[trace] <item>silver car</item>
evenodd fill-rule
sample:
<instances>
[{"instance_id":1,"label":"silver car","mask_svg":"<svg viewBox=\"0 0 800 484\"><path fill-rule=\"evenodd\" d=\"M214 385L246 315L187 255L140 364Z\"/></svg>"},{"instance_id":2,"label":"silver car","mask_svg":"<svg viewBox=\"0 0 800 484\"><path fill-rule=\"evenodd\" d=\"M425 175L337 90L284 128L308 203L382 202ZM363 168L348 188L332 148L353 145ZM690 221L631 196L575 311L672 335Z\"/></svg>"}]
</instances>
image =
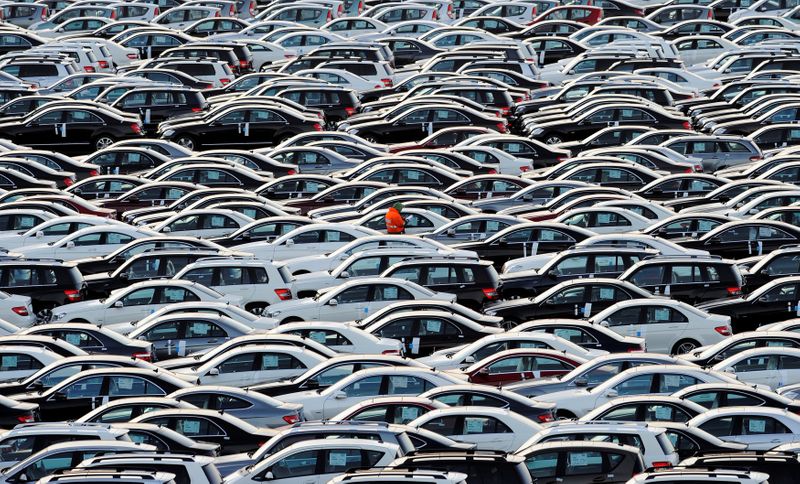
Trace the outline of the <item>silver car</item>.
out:
<instances>
[{"instance_id":1,"label":"silver car","mask_svg":"<svg viewBox=\"0 0 800 484\"><path fill-rule=\"evenodd\" d=\"M207 385L209 386L197 386L176 391L167 397L190 403L200 408L213 409L223 411L257 427L275 428L293 424L302 420L302 404L282 402L276 399L257 392L235 387Z\"/></svg>"},{"instance_id":2,"label":"silver car","mask_svg":"<svg viewBox=\"0 0 800 484\"><path fill-rule=\"evenodd\" d=\"M457 243L483 240L506 228L523 222L523 220L511 216L496 214L494 215L488 214L486 215L472 215L459 218L448 223L440 227L429 233L422 234L421 237L435 240L441 243L448 245Z\"/></svg>"}]
</instances>

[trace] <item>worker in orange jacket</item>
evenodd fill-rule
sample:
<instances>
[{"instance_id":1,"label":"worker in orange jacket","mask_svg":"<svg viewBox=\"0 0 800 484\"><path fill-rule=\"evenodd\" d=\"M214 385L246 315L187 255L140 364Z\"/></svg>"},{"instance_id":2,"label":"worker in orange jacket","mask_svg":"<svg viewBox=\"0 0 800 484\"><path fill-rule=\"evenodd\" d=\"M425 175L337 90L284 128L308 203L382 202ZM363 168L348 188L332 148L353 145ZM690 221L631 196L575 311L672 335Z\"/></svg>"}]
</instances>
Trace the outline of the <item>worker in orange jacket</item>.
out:
<instances>
[{"instance_id":1,"label":"worker in orange jacket","mask_svg":"<svg viewBox=\"0 0 800 484\"><path fill-rule=\"evenodd\" d=\"M401 214L403 207L402 203L396 203L388 209L385 218L386 229L389 234L405 234L405 221Z\"/></svg>"}]
</instances>

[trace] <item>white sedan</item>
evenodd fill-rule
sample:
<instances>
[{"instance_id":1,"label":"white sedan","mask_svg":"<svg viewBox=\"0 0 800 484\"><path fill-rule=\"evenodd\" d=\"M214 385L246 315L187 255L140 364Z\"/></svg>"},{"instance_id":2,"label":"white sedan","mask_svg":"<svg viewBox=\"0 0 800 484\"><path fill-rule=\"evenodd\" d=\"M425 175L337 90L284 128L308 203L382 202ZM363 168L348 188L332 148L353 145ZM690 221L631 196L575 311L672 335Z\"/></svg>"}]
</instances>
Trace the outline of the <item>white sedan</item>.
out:
<instances>
[{"instance_id":1,"label":"white sedan","mask_svg":"<svg viewBox=\"0 0 800 484\"><path fill-rule=\"evenodd\" d=\"M106 225L125 226L120 222L106 218L87 215L79 215L75 216L65 216L47 220L26 231L18 232L10 232L0 235L0 247L9 250L13 250L34 245L40 245L57 241L78 230L93 226Z\"/></svg>"},{"instance_id":2,"label":"white sedan","mask_svg":"<svg viewBox=\"0 0 800 484\"><path fill-rule=\"evenodd\" d=\"M669 354L680 354L687 353L698 347L714 344L727 338L732 334L730 317L708 313L685 303L669 299L657 300L636 299L620 302L602 311L591 318L592 322L608 327L618 334L645 338L648 351Z\"/></svg>"},{"instance_id":3,"label":"white sedan","mask_svg":"<svg viewBox=\"0 0 800 484\"><path fill-rule=\"evenodd\" d=\"M203 385L221 385L242 387L292 378L301 374L310 368L324 361L326 358L314 352L302 348L289 345L252 345L242 347L223 353L195 368L183 368L175 370L176 373L196 378L197 383Z\"/></svg>"},{"instance_id":4,"label":"white sedan","mask_svg":"<svg viewBox=\"0 0 800 484\"><path fill-rule=\"evenodd\" d=\"M629 369L589 390L580 388L561 391L538 396L537 400L556 403L558 410L556 414L560 417L571 418L582 417L594 409L617 397L648 394L657 395L668 395L688 386L703 383L721 382L726 383L739 383L736 379L722 373L680 365L649 365Z\"/></svg>"},{"instance_id":5,"label":"white sedan","mask_svg":"<svg viewBox=\"0 0 800 484\"><path fill-rule=\"evenodd\" d=\"M764 385L774 390L785 385L800 382L800 349L786 347L769 346L742 351L735 354L718 363L712 367L714 371L734 373L739 381L757 385Z\"/></svg>"},{"instance_id":6,"label":"white sedan","mask_svg":"<svg viewBox=\"0 0 800 484\"><path fill-rule=\"evenodd\" d=\"M311 224L298 227L290 232L270 242L260 241L235 246L233 250L241 251L253 254L257 257L266 260L284 260L311 254L322 254L331 252L352 241L364 236L377 235L376 231L363 227L347 224L327 223L323 224Z\"/></svg>"},{"instance_id":7,"label":"white sedan","mask_svg":"<svg viewBox=\"0 0 800 484\"><path fill-rule=\"evenodd\" d=\"M233 305L240 305L241 299L235 296L225 296L211 289L189 281L179 280L153 280L136 283L126 288L113 291L107 299L83 301L56 307L52 312L54 322L88 322L99 325L104 324L114 324L140 320L159 309L170 304L191 301L215 301L226 302Z\"/></svg>"},{"instance_id":8,"label":"white sedan","mask_svg":"<svg viewBox=\"0 0 800 484\"><path fill-rule=\"evenodd\" d=\"M580 208L568 211L555 219L554 222L584 228L600 234L612 234L643 230L651 225L652 221L632 211L620 208L612 207L606 207L596 208Z\"/></svg>"},{"instance_id":9,"label":"white sedan","mask_svg":"<svg viewBox=\"0 0 800 484\"><path fill-rule=\"evenodd\" d=\"M507 409L478 406L466 406L440 409L433 410L408 423L408 426L432 431L457 441L472 443L476 445L476 450L488 450L508 452L514 452L529 440L531 436L542 430L542 426L523 416Z\"/></svg>"},{"instance_id":10,"label":"white sedan","mask_svg":"<svg viewBox=\"0 0 800 484\"><path fill-rule=\"evenodd\" d=\"M410 281L392 278L365 278L347 282L331 289L322 291L316 297L292 300L274 304L267 308L266 317L278 319L282 325L289 322L325 320L342 322L362 319L380 309L397 301L427 299L441 300L455 303L456 296L452 294L435 292Z\"/></svg>"},{"instance_id":11,"label":"white sedan","mask_svg":"<svg viewBox=\"0 0 800 484\"><path fill-rule=\"evenodd\" d=\"M461 369L494 354L510 349L529 348L538 348L556 350L572 356L588 359L609 354L602 350L588 350L563 338L551 334L540 332L521 333L517 332L509 332L500 334L487 336L467 345L438 351L428 356L416 360L438 370L448 370Z\"/></svg>"},{"instance_id":12,"label":"white sedan","mask_svg":"<svg viewBox=\"0 0 800 484\"><path fill-rule=\"evenodd\" d=\"M346 409L365 400L387 395L400 396L416 396L433 388L441 386L466 383L452 375L421 368L403 367L380 367L359 371L341 380L322 391L314 390L292 393L276 397L279 400L289 403L302 403L304 407L303 411L306 420L329 419Z\"/></svg>"},{"instance_id":13,"label":"white sedan","mask_svg":"<svg viewBox=\"0 0 800 484\"><path fill-rule=\"evenodd\" d=\"M251 218L233 210L221 209L196 209L183 211L172 216L154 226L155 231L163 234L186 235L202 238L222 237L256 221Z\"/></svg>"},{"instance_id":14,"label":"white sedan","mask_svg":"<svg viewBox=\"0 0 800 484\"><path fill-rule=\"evenodd\" d=\"M36 317L33 311L31 297L12 294L0 291L0 321L8 323L14 326L23 327L31 327L36 321Z\"/></svg>"},{"instance_id":15,"label":"white sedan","mask_svg":"<svg viewBox=\"0 0 800 484\"><path fill-rule=\"evenodd\" d=\"M35 373L42 368L62 359L62 356L45 348L36 346L14 346L0 346L0 381L14 381L25 378Z\"/></svg>"},{"instance_id":16,"label":"white sedan","mask_svg":"<svg viewBox=\"0 0 800 484\"><path fill-rule=\"evenodd\" d=\"M20 248L16 250L26 258L53 258L68 261L85 258L107 255L126 245L136 239L155 236L159 234L148 229L131 227L124 224L109 224L88 227L73 232L56 241L46 244L32 245Z\"/></svg>"},{"instance_id":17,"label":"white sedan","mask_svg":"<svg viewBox=\"0 0 800 484\"><path fill-rule=\"evenodd\" d=\"M765 407L726 407L707 411L693 418L686 424L690 427L696 427L709 433L724 441L735 442L747 445L747 450L769 450L779 445L796 442L800 442L800 417L784 409Z\"/></svg>"},{"instance_id":18,"label":"white sedan","mask_svg":"<svg viewBox=\"0 0 800 484\"><path fill-rule=\"evenodd\" d=\"M300 322L283 324L270 331L271 333L286 334L292 334L313 340L339 353L366 354L399 354L403 345L401 341L394 339L377 337L366 331L345 323L331 322L317 322L313 323Z\"/></svg>"}]
</instances>

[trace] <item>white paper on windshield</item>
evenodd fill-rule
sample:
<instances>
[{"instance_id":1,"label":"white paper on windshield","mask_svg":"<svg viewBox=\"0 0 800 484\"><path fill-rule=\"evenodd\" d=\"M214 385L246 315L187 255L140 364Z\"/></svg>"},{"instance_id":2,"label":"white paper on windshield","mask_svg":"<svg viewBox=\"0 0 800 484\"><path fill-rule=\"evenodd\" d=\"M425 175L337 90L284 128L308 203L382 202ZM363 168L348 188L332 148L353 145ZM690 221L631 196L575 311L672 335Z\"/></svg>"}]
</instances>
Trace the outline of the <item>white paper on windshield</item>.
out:
<instances>
[{"instance_id":1,"label":"white paper on windshield","mask_svg":"<svg viewBox=\"0 0 800 484\"><path fill-rule=\"evenodd\" d=\"M665 386L669 388L679 387L680 385L680 375L671 375L667 374L669 375L664 375L662 376L664 383Z\"/></svg>"},{"instance_id":2,"label":"white paper on windshield","mask_svg":"<svg viewBox=\"0 0 800 484\"><path fill-rule=\"evenodd\" d=\"M425 323L425 327L427 332L431 332L438 333L441 329L441 321L437 320L426 320Z\"/></svg>"},{"instance_id":3,"label":"white paper on windshield","mask_svg":"<svg viewBox=\"0 0 800 484\"><path fill-rule=\"evenodd\" d=\"M754 419L748 420L748 431L754 433L764 433L766 426L766 420Z\"/></svg>"},{"instance_id":4,"label":"white paper on windshield","mask_svg":"<svg viewBox=\"0 0 800 484\"><path fill-rule=\"evenodd\" d=\"M467 417L464 419L465 423L466 434L470 434L483 433L484 421L482 418L473 418Z\"/></svg>"},{"instance_id":5,"label":"white paper on windshield","mask_svg":"<svg viewBox=\"0 0 800 484\"><path fill-rule=\"evenodd\" d=\"M341 233L337 231L328 231L326 235L326 241L329 242L339 242L341 238Z\"/></svg>"},{"instance_id":6,"label":"white paper on windshield","mask_svg":"<svg viewBox=\"0 0 800 484\"><path fill-rule=\"evenodd\" d=\"M176 351L179 356L185 356L186 354L186 341L184 340L179 340L177 343L176 347Z\"/></svg>"},{"instance_id":7,"label":"white paper on windshield","mask_svg":"<svg viewBox=\"0 0 800 484\"><path fill-rule=\"evenodd\" d=\"M383 291L384 299L387 300L394 300L398 298L398 288L393 286L386 286Z\"/></svg>"},{"instance_id":8,"label":"white paper on windshield","mask_svg":"<svg viewBox=\"0 0 800 484\"><path fill-rule=\"evenodd\" d=\"M196 335L204 335L208 334L210 328L210 324L208 323L195 322L193 325L193 333Z\"/></svg>"},{"instance_id":9,"label":"white paper on windshield","mask_svg":"<svg viewBox=\"0 0 800 484\"><path fill-rule=\"evenodd\" d=\"M342 467L346 466L347 462L347 454L343 452L329 452L329 465L335 467Z\"/></svg>"},{"instance_id":10,"label":"white paper on windshield","mask_svg":"<svg viewBox=\"0 0 800 484\"><path fill-rule=\"evenodd\" d=\"M397 388L404 389L408 387L408 377L402 376L393 376L392 381L394 388Z\"/></svg>"},{"instance_id":11,"label":"white paper on windshield","mask_svg":"<svg viewBox=\"0 0 800 484\"><path fill-rule=\"evenodd\" d=\"M761 241L757 241L758 255L762 255L763 253L763 242Z\"/></svg>"},{"instance_id":12,"label":"white paper on windshield","mask_svg":"<svg viewBox=\"0 0 800 484\"><path fill-rule=\"evenodd\" d=\"M2 356L2 359L0 365L4 368L16 368L17 366L18 356L14 355L12 356Z\"/></svg>"},{"instance_id":13,"label":"white paper on windshield","mask_svg":"<svg viewBox=\"0 0 800 484\"><path fill-rule=\"evenodd\" d=\"M532 256L537 255L538 252L539 242L532 242L530 246L530 255Z\"/></svg>"},{"instance_id":14,"label":"white paper on windshield","mask_svg":"<svg viewBox=\"0 0 800 484\"><path fill-rule=\"evenodd\" d=\"M553 241L555 237L555 233L549 230L544 230L540 231L539 239L542 241Z\"/></svg>"},{"instance_id":15,"label":"white paper on windshield","mask_svg":"<svg viewBox=\"0 0 800 484\"><path fill-rule=\"evenodd\" d=\"M611 214L607 213L598 213L597 216L597 223L600 224L609 224L611 221Z\"/></svg>"},{"instance_id":16,"label":"white paper on windshield","mask_svg":"<svg viewBox=\"0 0 800 484\"><path fill-rule=\"evenodd\" d=\"M326 333L323 331L311 331L309 334L309 338L313 341L323 344L326 342Z\"/></svg>"},{"instance_id":17,"label":"white paper on windshield","mask_svg":"<svg viewBox=\"0 0 800 484\"><path fill-rule=\"evenodd\" d=\"M402 422L408 422L417 418L420 414L420 409L417 407L403 407L401 411L401 418Z\"/></svg>"},{"instance_id":18,"label":"white paper on windshield","mask_svg":"<svg viewBox=\"0 0 800 484\"><path fill-rule=\"evenodd\" d=\"M132 390L134 381L133 378L126 378L122 377L124 378L117 378L117 385L119 389L124 390Z\"/></svg>"},{"instance_id":19,"label":"white paper on windshield","mask_svg":"<svg viewBox=\"0 0 800 484\"><path fill-rule=\"evenodd\" d=\"M669 309L667 308L656 308L655 311L655 319L659 321L665 321L669 320Z\"/></svg>"},{"instance_id":20,"label":"white paper on windshield","mask_svg":"<svg viewBox=\"0 0 800 484\"><path fill-rule=\"evenodd\" d=\"M418 337L414 337L411 343L410 350L412 354L418 354L420 349L420 338Z\"/></svg>"},{"instance_id":21,"label":"white paper on windshield","mask_svg":"<svg viewBox=\"0 0 800 484\"><path fill-rule=\"evenodd\" d=\"M183 420L181 424L183 433L186 434L199 434L200 426L200 422L195 420Z\"/></svg>"},{"instance_id":22,"label":"white paper on windshield","mask_svg":"<svg viewBox=\"0 0 800 484\"><path fill-rule=\"evenodd\" d=\"M151 108L150 110L149 108L145 110L144 122L145 124L149 124L151 119Z\"/></svg>"},{"instance_id":23,"label":"white paper on windshield","mask_svg":"<svg viewBox=\"0 0 800 484\"><path fill-rule=\"evenodd\" d=\"M656 419L661 420L670 420L672 412L670 407L664 406L655 406L655 413Z\"/></svg>"},{"instance_id":24,"label":"white paper on windshield","mask_svg":"<svg viewBox=\"0 0 800 484\"><path fill-rule=\"evenodd\" d=\"M65 337L66 341L71 344L76 346L81 344L80 343L81 339L79 334L75 333L67 333Z\"/></svg>"},{"instance_id":25,"label":"white paper on windshield","mask_svg":"<svg viewBox=\"0 0 800 484\"><path fill-rule=\"evenodd\" d=\"M585 317L589 317L591 314L592 304L591 302L587 302L584 306L583 310L584 316Z\"/></svg>"},{"instance_id":26,"label":"white paper on windshield","mask_svg":"<svg viewBox=\"0 0 800 484\"><path fill-rule=\"evenodd\" d=\"M601 287L599 292L600 298L600 299L605 300L609 300L613 299L614 295L614 289L612 288L603 288Z\"/></svg>"},{"instance_id":27,"label":"white paper on windshield","mask_svg":"<svg viewBox=\"0 0 800 484\"><path fill-rule=\"evenodd\" d=\"M577 467L588 466L589 456L587 453L580 452L572 453L568 454L569 458L569 467Z\"/></svg>"},{"instance_id":28,"label":"white paper on windshield","mask_svg":"<svg viewBox=\"0 0 800 484\"><path fill-rule=\"evenodd\" d=\"M278 356L270 354L263 354L262 357L262 369L278 368Z\"/></svg>"}]
</instances>

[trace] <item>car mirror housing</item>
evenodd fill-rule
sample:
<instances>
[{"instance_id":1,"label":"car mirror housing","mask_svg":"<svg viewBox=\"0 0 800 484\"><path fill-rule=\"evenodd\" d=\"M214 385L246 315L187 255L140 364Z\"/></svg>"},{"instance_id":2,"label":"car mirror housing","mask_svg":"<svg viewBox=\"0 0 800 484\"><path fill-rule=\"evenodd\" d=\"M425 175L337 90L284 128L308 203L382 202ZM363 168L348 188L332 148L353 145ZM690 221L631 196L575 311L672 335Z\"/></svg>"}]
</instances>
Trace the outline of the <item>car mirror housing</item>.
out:
<instances>
[{"instance_id":1,"label":"car mirror housing","mask_svg":"<svg viewBox=\"0 0 800 484\"><path fill-rule=\"evenodd\" d=\"M120 299L113 304L114 309L115 308L120 308L124 307L123 303Z\"/></svg>"},{"instance_id":2,"label":"car mirror housing","mask_svg":"<svg viewBox=\"0 0 800 484\"><path fill-rule=\"evenodd\" d=\"M347 396L345 392L343 391L339 391L334 394L334 398L337 399L345 399Z\"/></svg>"},{"instance_id":3,"label":"car mirror housing","mask_svg":"<svg viewBox=\"0 0 800 484\"><path fill-rule=\"evenodd\" d=\"M589 379L581 377L583 378L577 378L574 382L575 386L578 387L588 387L588 380Z\"/></svg>"},{"instance_id":4,"label":"car mirror housing","mask_svg":"<svg viewBox=\"0 0 800 484\"><path fill-rule=\"evenodd\" d=\"M208 375L212 376L216 376L220 374L220 372L218 368L212 368L208 371Z\"/></svg>"},{"instance_id":5,"label":"car mirror housing","mask_svg":"<svg viewBox=\"0 0 800 484\"><path fill-rule=\"evenodd\" d=\"M327 305L332 306L337 306L338 304L338 300L334 298L335 299L330 299L327 303Z\"/></svg>"}]
</instances>

